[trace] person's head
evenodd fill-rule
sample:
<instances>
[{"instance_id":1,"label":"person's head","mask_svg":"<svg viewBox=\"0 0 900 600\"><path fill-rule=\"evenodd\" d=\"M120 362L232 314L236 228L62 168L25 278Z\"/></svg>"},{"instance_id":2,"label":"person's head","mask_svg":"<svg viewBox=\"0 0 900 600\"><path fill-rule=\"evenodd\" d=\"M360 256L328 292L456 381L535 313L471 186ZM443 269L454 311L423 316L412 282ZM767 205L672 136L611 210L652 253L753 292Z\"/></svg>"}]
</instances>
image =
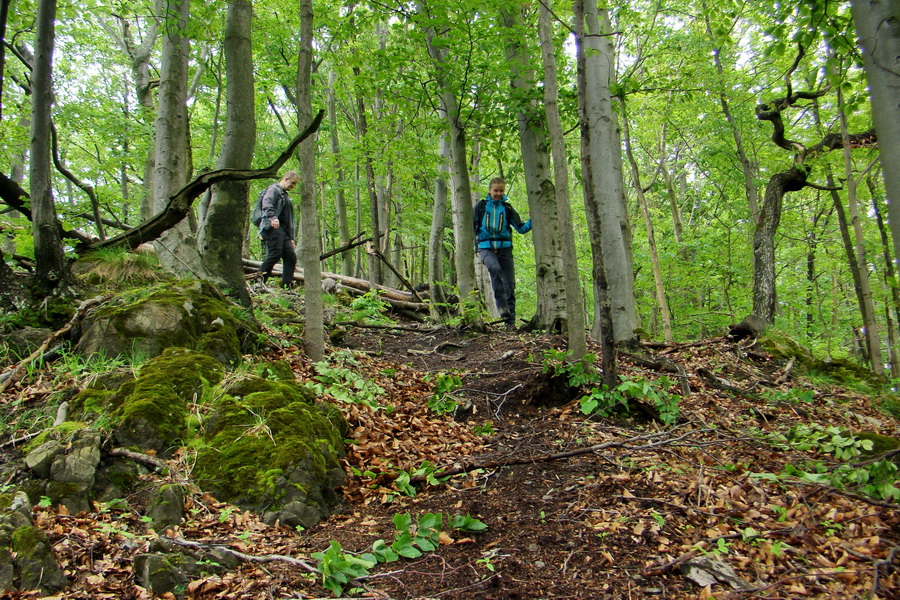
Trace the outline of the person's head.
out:
<instances>
[{"instance_id":1,"label":"person's head","mask_svg":"<svg viewBox=\"0 0 900 600\"><path fill-rule=\"evenodd\" d=\"M502 200L505 194L506 181L501 177L495 177L490 181L489 188L489 196L496 201Z\"/></svg>"},{"instance_id":2,"label":"person's head","mask_svg":"<svg viewBox=\"0 0 900 600\"><path fill-rule=\"evenodd\" d=\"M287 171L283 176L278 185L284 189L284 190L289 191L299 183L299 176L296 172L292 171Z\"/></svg>"}]
</instances>

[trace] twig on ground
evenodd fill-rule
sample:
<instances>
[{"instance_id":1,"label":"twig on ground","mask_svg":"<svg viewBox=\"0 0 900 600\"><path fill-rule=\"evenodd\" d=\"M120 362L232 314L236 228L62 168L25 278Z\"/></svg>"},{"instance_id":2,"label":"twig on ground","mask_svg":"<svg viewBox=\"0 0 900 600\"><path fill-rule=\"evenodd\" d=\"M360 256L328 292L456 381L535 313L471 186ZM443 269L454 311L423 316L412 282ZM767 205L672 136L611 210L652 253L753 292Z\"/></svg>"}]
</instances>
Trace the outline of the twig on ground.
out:
<instances>
[{"instance_id":1,"label":"twig on ground","mask_svg":"<svg viewBox=\"0 0 900 600\"><path fill-rule=\"evenodd\" d=\"M41 346L30 355L21 361L10 371L4 374L3 383L0 383L0 393L6 390L14 381L20 372L44 354L51 344L68 332L86 315L88 311L96 305L105 301L111 296L107 295L103 295L86 300L79 306L75 314L65 326L51 334L41 345Z\"/></svg>"},{"instance_id":2,"label":"twig on ground","mask_svg":"<svg viewBox=\"0 0 900 600\"><path fill-rule=\"evenodd\" d=\"M259 556L246 554L221 545L207 545L192 541L179 537L164 537L168 540L177 545L193 549L206 550L213 548L219 549L230 554L239 559L246 562L257 563L282 562L298 566L311 573L317 574L321 574L320 570L303 560L289 556L281 555L263 555Z\"/></svg>"}]
</instances>

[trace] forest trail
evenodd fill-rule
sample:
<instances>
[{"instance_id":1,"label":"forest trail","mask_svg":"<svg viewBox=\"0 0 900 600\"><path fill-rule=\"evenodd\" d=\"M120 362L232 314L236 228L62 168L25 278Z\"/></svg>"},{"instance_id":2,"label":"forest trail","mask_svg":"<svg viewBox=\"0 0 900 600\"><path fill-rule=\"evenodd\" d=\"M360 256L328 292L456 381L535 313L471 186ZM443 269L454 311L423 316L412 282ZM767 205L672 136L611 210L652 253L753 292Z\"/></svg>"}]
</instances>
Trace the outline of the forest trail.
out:
<instances>
[{"instance_id":1,"label":"forest trail","mask_svg":"<svg viewBox=\"0 0 900 600\"><path fill-rule=\"evenodd\" d=\"M443 515L434 550L373 566L366 576L343 587L345 597L392 598L581 599L658 598L899 598L898 557L900 546L900 506L782 474L817 462L827 474L840 464L833 456L773 442L772 437L812 423L900 437L899 421L870 405L869 396L830 384L796 379L791 365L751 345L720 338L654 349L656 360L620 358L619 375L633 382L654 381L663 375L645 365L675 364L683 368L690 394L681 399L679 422L667 428L645 416L586 418L570 388L543 368L563 340L513 332L472 333L450 328L371 328L347 326L338 343L355 355L335 347L346 368L371 383L380 408L357 403L343 406L351 427L346 502L325 522L300 532L265 525L255 517L200 493L189 499L188 522L159 536L164 541L226 547L255 558L224 574L193 581L183 589L187 598L325 598L322 579L296 564L321 565L311 555L339 544L342 553L369 553L378 539L390 545L402 531L423 533L429 515ZM151 597L132 583L131 557L149 543L134 512L109 510L75 517L36 507L38 524L48 532L62 561L77 582L59 598ZM300 381L311 381L316 375L297 348L286 343L270 356L291 362ZM459 407L451 414L437 415L434 389L438 381L455 383L443 398ZM450 529L449 519L467 515L482 521L487 530L468 532ZM445 482L428 485L429 466L463 471ZM191 458L185 452L173 461L171 479L189 475ZM669 373L673 393L682 388L678 375ZM339 555L330 564L340 571Z\"/></svg>"}]
</instances>

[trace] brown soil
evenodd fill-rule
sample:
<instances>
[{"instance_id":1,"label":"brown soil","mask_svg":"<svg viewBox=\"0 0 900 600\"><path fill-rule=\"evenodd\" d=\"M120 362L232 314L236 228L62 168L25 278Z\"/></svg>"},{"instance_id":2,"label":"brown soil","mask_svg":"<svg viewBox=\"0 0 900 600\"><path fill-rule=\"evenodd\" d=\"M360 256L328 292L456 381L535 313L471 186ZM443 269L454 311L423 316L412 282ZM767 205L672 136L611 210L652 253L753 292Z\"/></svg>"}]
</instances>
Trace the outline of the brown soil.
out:
<instances>
[{"instance_id":1,"label":"brown soil","mask_svg":"<svg viewBox=\"0 0 900 600\"><path fill-rule=\"evenodd\" d=\"M589 599L622 598L900 598L900 512L895 504L788 478L778 482L754 477L750 473L776 473L817 460L833 468L838 463L828 456L773 446L755 434L787 430L793 424L812 422L899 436L898 422L847 389L818 385L813 403L773 395L772 390L811 389L780 360L722 338L653 351L685 369L691 393L681 401L678 425L668 428L645 416L587 419L578 409L577 395L561 378L542 372L545 351L562 346L562 340L517 332L466 332L448 328L413 331L349 327L340 344L359 353L359 369L386 390L382 400L393 412L356 405L345 407L354 437L347 459L347 501L327 521L302 532L270 527L205 495L191 499L191 521L163 536L226 546L248 554L299 558L314 566L309 554L324 551L335 540L345 552L366 553L377 539L394 541L394 515L409 512L414 521L424 514L471 515L489 526L485 532L447 531L440 547L417 558L376 565L368 577L345 586L345 596L379 598ZM73 526L72 518L44 508L38 514L77 583L60 598L149 597L134 586L123 539L109 533L108 515L89 515ZM185 591L189 598L328 598L319 578L282 559L261 563L246 562L238 571L193 582ZM418 484L414 497L398 492L392 484L398 469L413 471L426 460L436 466L466 471L439 485ZM456 373L462 386L453 394L460 406L453 415L435 415L426 405L436 373ZM706 588L685 577L679 567L704 557L734 570ZM619 375L635 380L656 380L663 375L624 357L619 359ZM273 354L292 361L300 379L312 377L311 367L296 349L286 348ZM704 367L733 389L713 388L696 373ZM106 575L97 576L96 561L106 564ZM476 426L492 434L475 435Z\"/></svg>"}]
</instances>

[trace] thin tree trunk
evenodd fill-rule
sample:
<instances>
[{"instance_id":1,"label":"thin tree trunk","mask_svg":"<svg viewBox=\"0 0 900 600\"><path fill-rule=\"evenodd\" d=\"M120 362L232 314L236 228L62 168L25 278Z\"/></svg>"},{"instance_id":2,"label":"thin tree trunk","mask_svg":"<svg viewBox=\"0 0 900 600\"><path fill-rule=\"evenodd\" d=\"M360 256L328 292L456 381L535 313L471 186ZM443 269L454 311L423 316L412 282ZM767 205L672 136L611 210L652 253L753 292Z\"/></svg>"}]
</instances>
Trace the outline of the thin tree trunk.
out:
<instances>
[{"instance_id":1,"label":"thin tree trunk","mask_svg":"<svg viewBox=\"0 0 900 600\"><path fill-rule=\"evenodd\" d=\"M52 189L51 174L51 105L53 100L52 79L52 67L55 37L56 0L39 0L37 7L34 57L31 83L32 90L31 131L29 173L35 260L35 282L39 290L46 294L56 291L66 293L74 281L63 248Z\"/></svg>"},{"instance_id":2,"label":"thin tree trunk","mask_svg":"<svg viewBox=\"0 0 900 600\"><path fill-rule=\"evenodd\" d=\"M344 187L345 180L343 164L340 151L336 110L335 83L335 73L333 69L329 73L329 85L327 89L327 95L328 116L330 124L330 143L335 174L335 208L337 216L339 242L342 246L349 243L350 235ZM341 258L341 266L340 273L351 277L354 273L353 253L344 253Z\"/></svg>"},{"instance_id":3,"label":"thin tree trunk","mask_svg":"<svg viewBox=\"0 0 900 600\"><path fill-rule=\"evenodd\" d=\"M639 169L633 154L625 102L620 97L620 103L622 114L623 138L626 155L630 165L633 187L643 215L647 233L648 244L655 286L655 291L663 328L665 343L673 343L671 317L667 301L659 260L652 220L640 179Z\"/></svg>"},{"instance_id":4,"label":"thin tree trunk","mask_svg":"<svg viewBox=\"0 0 900 600\"><path fill-rule=\"evenodd\" d=\"M444 311L440 305L446 303L446 295L444 291L443 242L446 217L448 192L447 187L449 151L446 133L440 135L440 162L438 166L438 173L435 180L434 207L428 247L428 279L431 296L430 312L433 320L440 321Z\"/></svg>"},{"instance_id":5,"label":"thin tree trunk","mask_svg":"<svg viewBox=\"0 0 900 600\"><path fill-rule=\"evenodd\" d=\"M314 362L323 361L325 354L324 327L324 312L322 296L320 253L319 222L316 197L315 150L315 136L310 136L298 149L300 161L301 188L301 240L299 258L305 274L304 287L304 309L305 313L304 342L307 355ZM313 16L313 0L300 0L300 49L298 62L297 95L298 116L301 123L312 121Z\"/></svg>"},{"instance_id":6,"label":"thin tree trunk","mask_svg":"<svg viewBox=\"0 0 900 600\"><path fill-rule=\"evenodd\" d=\"M551 143L551 148L561 249L565 276L565 288L568 347L571 359L575 361L581 360L586 352L586 343L585 322L576 248L574 238L569 192L568 168L565 143L558 106L558 83L556 57L553 41L550 8L545 4L540 2L539 13L539 34L541 42L544 79L544 104Z\"/></svg>"},{"instance_id":7,"label":"thin tree trunk","mask_svg":"<svg viewBox=\"0 0 900 600\"><path fill-rule=\"evenodd\" d=\"M593 0L575 0L575 24L579 114L581 135L581 148L584 200L589 226L593 259L593 280L595 291L596 317L599 323L603 382L611 390L619 383L616 368L616 348L608 282L603 247L606 240L601 237L597 223L599 219L597 194L598 184L595 178L603 163L595 153L598 143L594 138L600 133L596 130L602 126L595 116L599 108L590 104L600 102L596 95L590 93L592 86L596 84L596 73L589 77L588 54L594 55L594 44L589 43L588 33L596 34L596 5ZM591 14L592 27L587 25L586 13Z\"/></svg>"},{"instance_id":8,"label":"thin tree trunk","mask_svg":"<svg viewBox=\"0 0 900 600\"><path fill-rule=\"evenodd\" d=\"M452 216L455 244L455 270L461 303L465 304L472 300L471 295L476 291L475 278L475 260L473 220L473 198L469 178L466 154L466 132L461 122L460 107L447 79L448 60L446 49L437 47L433 42L436 34L432 28L427 28L426 43L427 49L436 66L440 101L440 110L448 126L452 189Z\"/></svg>"},{"instance_id":9,"label":"thin tree trunk","mask_svg":"<svg viewBox=\"0 0 900 600\"><path fill-rule=\"evenodd\" d=\"M727 97L721 90L718 95L721 108L735 143L735 148L742 172L745 192L754 222L759 216L759 196L755 182L757 171L756 166L748 157L740 130L731 112ZM714 65L719 76L718 84L723 90L726 86L723 67L720 56L722 47L713 48ZM707 32L712 38L712 32L710 24L706 2L702 2Z\"/></svg>"},{"instance_id":10,"label":"thin tree trunk","mask_svg":"<svg viewBox=\"0 0 900 600\"><path fill-rule=\"evenodd\" d=\"M877 327L874 305L868 273L864 242L856 197L857 181L854 176L846 115L843 109L843 95L839 87L837 93L840 119L846 182L848 194L848 204L855 241L855 250L853 258L858 264L860 287L858 293L862 299L864 330L873 372L877 375L883 375L884 371L881 348Z\"/></svg>"}]
</instances>

